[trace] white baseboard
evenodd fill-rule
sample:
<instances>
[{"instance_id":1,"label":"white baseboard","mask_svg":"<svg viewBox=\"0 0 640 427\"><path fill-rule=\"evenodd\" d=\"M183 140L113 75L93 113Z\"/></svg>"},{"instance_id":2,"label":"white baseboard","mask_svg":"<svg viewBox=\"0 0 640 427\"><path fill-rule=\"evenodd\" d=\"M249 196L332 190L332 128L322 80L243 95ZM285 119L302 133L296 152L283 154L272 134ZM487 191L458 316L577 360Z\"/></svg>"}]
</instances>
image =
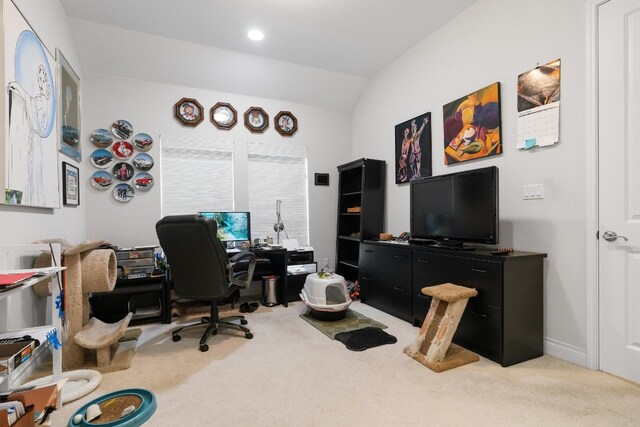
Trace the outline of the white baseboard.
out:
<instances>
[{"instance_id":1,"label":"white baseboard","mask_svg":"<svg viewBox=\"0 0 640 427\"><path fill-rule=\"evenodd\" d=\"M545 338L544 347L544 352L550 355L575 364L585 367L587 367L587 358L586 349L581 348L549 338Z\"/></svg>"}]
</instances>

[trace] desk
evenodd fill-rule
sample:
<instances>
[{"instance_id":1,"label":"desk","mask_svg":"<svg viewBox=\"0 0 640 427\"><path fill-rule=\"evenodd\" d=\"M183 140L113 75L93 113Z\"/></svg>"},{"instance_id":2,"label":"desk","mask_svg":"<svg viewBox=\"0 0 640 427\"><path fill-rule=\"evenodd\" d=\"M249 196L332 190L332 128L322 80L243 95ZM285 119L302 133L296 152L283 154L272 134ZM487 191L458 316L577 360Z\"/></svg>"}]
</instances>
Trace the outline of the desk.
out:
<instances>
[{"instance_id":1,"label":"desk","mask_svg":"<svg viewBox=\"0 0 640 427\"><path fill-rule=\"evenodd\" d=\"M276 249L262 248L253 248L249 250L258 258L264 258L270 261L267 263L257 262L254 273L253 280L261 280L265 276L273 275L278 276L277 288L278 300L284 307L288 307L287 294L287 269L288 263L287 250L283 248ZM230 252L228 256L232 257L236 253Z\"/></svg>"}]
</instances>

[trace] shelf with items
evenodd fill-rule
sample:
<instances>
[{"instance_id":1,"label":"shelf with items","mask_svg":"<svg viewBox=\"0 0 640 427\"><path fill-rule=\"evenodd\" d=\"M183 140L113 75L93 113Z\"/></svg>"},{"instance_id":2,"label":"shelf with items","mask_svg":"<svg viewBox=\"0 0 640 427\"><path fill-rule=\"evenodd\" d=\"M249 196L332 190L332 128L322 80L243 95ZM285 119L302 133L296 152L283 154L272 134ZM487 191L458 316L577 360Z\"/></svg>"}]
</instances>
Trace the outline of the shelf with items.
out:
<instances>
[{"instance_id":1,"label":"shelf with items","mask_svg":"<svg viewBox=\"0 0 640 427\"><path fill-rule=\"evenodd\" d=\"M62 372L62 359L61 348L58 344L58 334L62 329L61 313L58 307L61 290L61 283L59 273L66 267L58 267L61 257L61 249L60 244L30 244L26 245L0 245L0 273L35 272L34 276L23 282L21 286L0 293L0 339L16 338L28 335L39 341L40 345L33 350L30 356L12 371L0 376L0 392L10 391L20 386L51 353L52 361L53 381L58 381ZM51 253L51 267L38 269L16 269L13 267L23 265L28 259L31 266L37 256L44 252ZM37 284L48 282L51 297L36 297L31 288ZM42 309L43 313L34 313L35 308L29 312L22 309L16 309L32 302L34 298L41 298L43 302ZM44 319L44 325L34 325L37 318Z\"/></svg>"},{"instance_id":2,"label":"shelf with items","mask_svg":"<svg viewBox=\"0 0 640 427\"><path fill-rule=\"evenodd\" d=\"M338 203L336 251L336 272L348 280L356 281L358 272L359 244L364 239L375 237L382 231L384 215L385 162L380 160L366 159L360 159L337 167L339 174L338 192L339 196Z\"/></svg>"}]
</instances>

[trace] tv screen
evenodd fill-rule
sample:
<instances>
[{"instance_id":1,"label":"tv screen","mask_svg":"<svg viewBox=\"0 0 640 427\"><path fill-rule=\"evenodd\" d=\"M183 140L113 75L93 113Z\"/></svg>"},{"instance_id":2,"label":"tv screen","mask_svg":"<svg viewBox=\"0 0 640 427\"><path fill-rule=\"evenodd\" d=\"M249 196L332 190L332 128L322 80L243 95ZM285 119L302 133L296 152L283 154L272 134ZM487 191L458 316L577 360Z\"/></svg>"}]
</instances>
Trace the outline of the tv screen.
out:
<instances>
[{"instance_id":1,"label":"tv screen","mask_svg":"<svg viewBox=\"0 0 640 427\"><path fill-rule=\"evenodd\" d=\"M213 218L216 222L218 227L217 232L217 237L223 242L246 241L250 241L250 216L249 212L197 212L200 216Z\"/></svg>"},{"instance_id":2,"label":"tv screen","mask_svg":"<svg viewBox=\"0 0 640 427\"><path fill-rule=\"evenodd\" d=\"M410 187L411 199L411 237L416 240L433 240L441 242L471 242L493 244L498 243L498 168L494 166L411 181Z\"/></svg>"}]
</instances>

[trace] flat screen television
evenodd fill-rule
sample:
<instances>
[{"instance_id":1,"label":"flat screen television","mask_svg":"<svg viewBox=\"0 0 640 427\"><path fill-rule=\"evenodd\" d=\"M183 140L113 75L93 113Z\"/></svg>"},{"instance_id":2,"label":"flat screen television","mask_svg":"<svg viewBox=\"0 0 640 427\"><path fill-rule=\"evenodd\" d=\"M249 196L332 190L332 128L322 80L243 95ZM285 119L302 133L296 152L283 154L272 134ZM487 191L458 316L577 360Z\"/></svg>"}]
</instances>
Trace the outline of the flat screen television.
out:
<instances>
[{"instance_id":1,"label":"flat screen television","mask_svg":"<svg viewBox=\"0 0 640 427\"><path fill-rule=\"evenodd\" d=\"M410 226L411 238L413 242L455 247L465 242L492 244L498 244L499 214L498 210L499 202L499 176L497 166L459 172L411 181L410 188L410 205L411 217Z\"/></svg>"},{"instance_id":2,"label":"flat screen television","mask_svg":"<svg viewBox=\"0 0 640 427\"><path fill-rule=\"evenodd\" d=\"M223 242L228 242L249 241L251 237L250 230L250 212L218 212L208 211L206 212L197 212L200 216L213 218L216 222L218 227L217 232L217 237Z\"/></svg>"}]
</instances>

